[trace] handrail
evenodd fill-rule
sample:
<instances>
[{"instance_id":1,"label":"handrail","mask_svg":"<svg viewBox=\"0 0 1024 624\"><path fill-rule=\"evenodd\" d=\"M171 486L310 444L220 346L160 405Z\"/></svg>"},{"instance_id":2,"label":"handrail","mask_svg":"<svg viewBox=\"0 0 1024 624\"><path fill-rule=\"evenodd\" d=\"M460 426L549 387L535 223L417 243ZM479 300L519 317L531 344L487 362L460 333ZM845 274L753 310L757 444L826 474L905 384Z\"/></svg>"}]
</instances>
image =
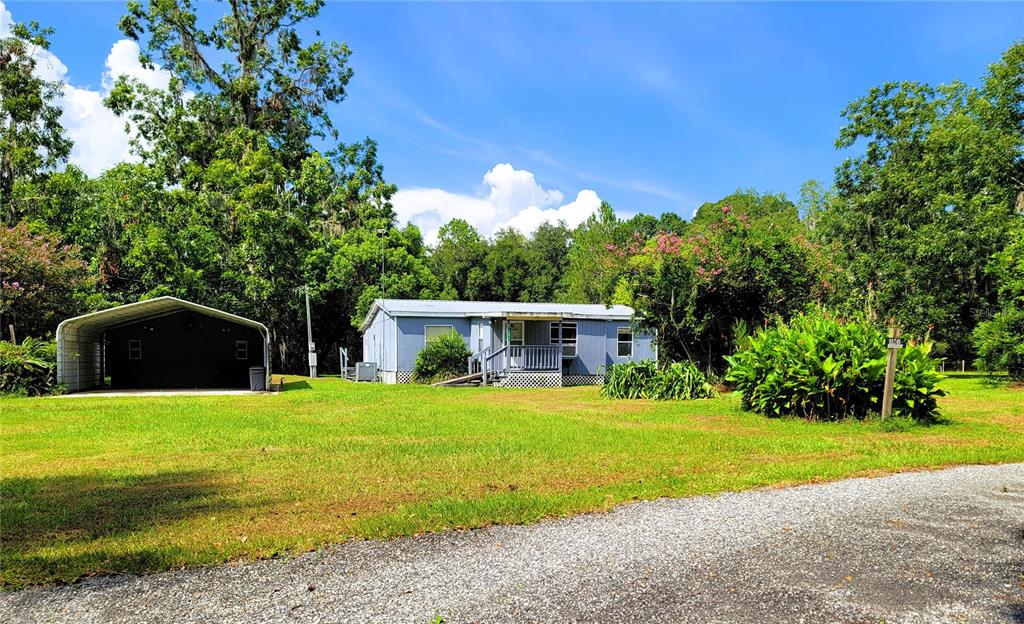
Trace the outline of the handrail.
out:
<instances>
[{"instance_id":1,"label":"handrail","mask_svg":"<svg viewBox=\"0 0 1024 624\"><path fill-rule=\"evenodd\" d=\"M489 377L495 374L494 366L491 364L491 360L496 356L503 353L505 349L504 347L496 352L491 353L491 347L487 347L468 357L468 373L472 374L477 372L481 372L481 385L487 385ZM499 372L504 372L506 368L501 368ZM478 370L473 369L475 364L478 366Z\"/></svg>"},{"instance_id":2,"label":"handrail","mask_svg":"<svg viewBox=\"0 0 1024 624\"><path fill-rule=\"evenodd\" d=\"M471 355L467 360L468 368L468 373L472 374L474 372L473 367L474 362L478 362L482 365L483 359L487 353L490 349L490 347L486 347L480 351Z\"/></svg>"},{"instance_id":3,"label":"handrail","mask_svg":"<svg viewBox=\"0 0 1024 624\"><path fill-rule=\"evenodd\" d=\"M506 345L486 356L487 366L492 373L504 373L508 371L508 357L505 355L508 349L508 345ZM504 356L497 367L492 364L492 360L499 356Z\"/></svg>"}]
</instances>

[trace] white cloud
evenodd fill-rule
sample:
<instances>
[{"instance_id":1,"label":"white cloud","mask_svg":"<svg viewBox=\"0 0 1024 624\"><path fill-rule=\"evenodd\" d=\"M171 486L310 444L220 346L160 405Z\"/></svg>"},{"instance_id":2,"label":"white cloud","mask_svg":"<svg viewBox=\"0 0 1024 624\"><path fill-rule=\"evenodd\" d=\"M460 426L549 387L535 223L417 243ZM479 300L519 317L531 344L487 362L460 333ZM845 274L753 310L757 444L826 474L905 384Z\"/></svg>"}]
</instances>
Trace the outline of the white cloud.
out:
<instances>
[{"instance_id":1,"label":"white cloud","mask_svg":"<svg viewBox=\"0 0 1024 624\"><path fill-rule=\"evenodd\" d=\"M436 244L438 229L452 219L459 218L466 220L484 235L491 235L499 229L510 227L526 234L532 233L541 223L564 221L572 228L582 222L599 208L601 200L595 191L587 189L580 190L572 201L563 204L565 197L561 191L542 188L531 171L514 168L510 163L499 163L485 174L482 180L489 190L479 196L455 193L438 188L415 188L399 190L392 201L400 222L410 221L420 227L428 244Z\"/></svg>"},{"instance_id":2,"label":"white cloud","mask_svg":"<svg viewBox=\"0 0 1024 624\"><path fill-rule=\"evenodd\" d=\"M10 32L10 28L13 21L12 15L3 2L0 2L0 36L5 36Z\"/></svg>"},{"instance_id":3,"label":"white cloud","mask_svg":"<svg viewBox=\"0 0 1024 624\"><path fill-rule=\"evenodd\" d=\"M61 105L63 109L62 122L70 138L74 143L69 160L91 176L96 176L119 162L137 160L130 152L130 139L124 128L124 121L103 105L103 95L97 91L66 85Z\"/></svg>"},{"instance_id":4,"label":"white cloud","mask_svg":"<svg viewBox=\"0 0 1024 624\"><path fill-rule=\"evenodd\" d=\"M75 143L69 160L93 177L119 162L135 160L130 151L130 138L124 128L125 123L102 104L103 100L119 76L132 77L153 88L167 88L171 75L158 67L147 69L138 61L139 47L135 41L124 39L114 42L106 59L105 70L100 77L101 90L73 86L68 80L68 68L50 51L38 50L36 74L46 80L64 81L64 94L59 104L63 109L61 121L69 136ZM0 36L8 33L13 19L4 2L0 0Z\"/></svg>"},{"instance_id":5,"label":"white cloud","mask_svg":"<svg viewBox=\"0 0 1024 624\"><path fill-rule=\"evenodd\" d=\"M171 74L157 66L151 69L143 66L139 60L140 49L137 42L125 38L114 43L106 59L106 71L103 77L103 87L108 91L119 76L126 76L137 79L148 87L166 90L169 86Z\"/></svg>"},{"instance_id":6,"label":"white cloud","mask_svg":"<svg viewBox=\"0 0 1024 624\"><path fill-rule=\"evenodd\" d=\"M580 190L575 199L571 202L556 208L544 209L531 205L521 211L510 219L500 224L497 229L509 227L516 229L524 233L532 233L542 222L556 223L563 220L568 226L573 227L580 224L597 211L601 204L601 200L595 191L588 189Z\"/></svg>"}]
</instances>

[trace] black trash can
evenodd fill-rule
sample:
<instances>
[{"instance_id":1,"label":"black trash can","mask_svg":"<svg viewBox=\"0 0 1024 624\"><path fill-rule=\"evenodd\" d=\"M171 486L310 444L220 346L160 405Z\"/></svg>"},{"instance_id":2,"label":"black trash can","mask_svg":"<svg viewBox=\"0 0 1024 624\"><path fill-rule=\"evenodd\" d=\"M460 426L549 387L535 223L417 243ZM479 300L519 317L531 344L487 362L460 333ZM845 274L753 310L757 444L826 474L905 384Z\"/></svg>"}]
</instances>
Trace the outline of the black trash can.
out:
<instances>
[{"instance_id":1,"label":"black trash can","mask_svg":"<svg viewBox=\"0 0 1024 624\"><path fill-rule=\"evenodd\" d=\"M249 368L249 375L250 391L266 391L266 371L265 367L259 366L254 366Z\"/></svg>"}]
</instances>

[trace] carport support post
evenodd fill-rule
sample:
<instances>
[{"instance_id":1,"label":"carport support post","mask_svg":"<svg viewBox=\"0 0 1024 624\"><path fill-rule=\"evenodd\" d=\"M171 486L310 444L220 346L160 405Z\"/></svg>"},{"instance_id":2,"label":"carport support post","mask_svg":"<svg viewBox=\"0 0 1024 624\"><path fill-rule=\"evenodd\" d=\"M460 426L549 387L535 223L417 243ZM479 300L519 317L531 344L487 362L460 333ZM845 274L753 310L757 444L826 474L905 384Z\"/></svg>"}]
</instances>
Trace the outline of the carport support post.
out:
<instances>
[{"instance_id":1,"label":"carport support post","mask_svg":"<svg viewBox=\"0 0 1024 624\"><path fill-rule=\"evenodd\" d=\"M894 391L894 382L898 351L901 345L900 339L901 331L895 324L894 319L890 319L888 323L888 354L881 417L884 419L891 416Z\"/></svg>"}]
</instances>

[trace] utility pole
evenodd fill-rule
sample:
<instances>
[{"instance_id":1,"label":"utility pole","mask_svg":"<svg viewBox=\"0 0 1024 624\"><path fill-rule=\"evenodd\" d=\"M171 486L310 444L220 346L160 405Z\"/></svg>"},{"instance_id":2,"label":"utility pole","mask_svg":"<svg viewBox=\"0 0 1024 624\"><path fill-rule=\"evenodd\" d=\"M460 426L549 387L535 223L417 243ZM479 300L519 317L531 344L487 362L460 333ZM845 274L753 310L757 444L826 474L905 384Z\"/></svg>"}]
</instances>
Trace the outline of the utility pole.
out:
<instances>
[{"instance_id":1,"label":"utility pole","mask_svg":"<svg viewBox=\"0 0 1024 624\"><path fill-rule=\"evenodd\" d=\"M902 347L901 332L900 328L896 326L894 319L889 319L888 324L888 354L881 417L884 419L891 416L894 391L894 384L896 367L899 349Z\"/></svg>"},{"instance_id":2,"label":"utility pole","mask_svg":"<svg viewBox=\"0 0 1024 624\"><path fill-rule=\"evenodd\" d=\"M378 228L376 231L381 241L381 261L380 284L382 306L386 301L385 285L385 237L387 230L386 228ZM382 363L383 359L383 341L380 341L378 346L377 361ZM366 354L364 354L364 359L366 358Z\"/></svg>"},{"instance_id":3,"label":"utility pole","mask_svg":"<svg viewBox=\"0 0 1024 624\"><path fill-rule=\"evenodd\" d=\"M378 228L376 231L381 241L381 265L380 282L381 296L382 300L386 298L384 276L385 278L385 235L387 231L385 228Z\"/></svg>"},{"instance_id":4,"label":"utility pole","mask_svg":"<svg viewBox=\"0 0 1024 624\"><path fill-rule=\"evenodd\" d=\"M309 374L311 378L317 378L317 359L314 342L312 337L311 322L310 307L308 291L308 284L303 289L305 297L305 307L307 324L308 354Z\"/></svg>"}]
</instances>

